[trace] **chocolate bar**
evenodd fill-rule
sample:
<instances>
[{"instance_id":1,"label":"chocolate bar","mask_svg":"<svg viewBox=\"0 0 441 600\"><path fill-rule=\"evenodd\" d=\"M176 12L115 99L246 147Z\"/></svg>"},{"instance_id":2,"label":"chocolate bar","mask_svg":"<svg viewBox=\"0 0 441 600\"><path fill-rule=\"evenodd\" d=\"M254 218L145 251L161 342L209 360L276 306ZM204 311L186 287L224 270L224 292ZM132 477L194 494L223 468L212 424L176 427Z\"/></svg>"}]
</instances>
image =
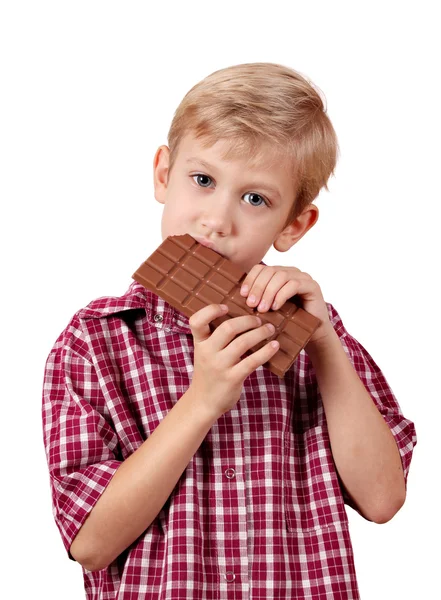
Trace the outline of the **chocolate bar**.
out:
<instances>
[{"instance_id":1,"label":"chocolate bar","mask_svg":"<svg viewBox=\"0 0 441 600\"><path fill-rule=\"evenodd\" d=\"M273 339L277 339L280 345L279 349L268 362L263 365L282 378L322 322L289 299L279 310L261 313L246 304L246 298L240 295L241 284L247 273L226 258L196 241L189 234L167 237L153 254L144 262L132 276L136 281L162 298L188 318L206 305L214 303L228 305L228 313L212 321L213 330L227 319L249 314L259 316L263 324L272 323L275 327L274 334L254 346L247 354L256 351Z\"/></svg>"}]
</instances>

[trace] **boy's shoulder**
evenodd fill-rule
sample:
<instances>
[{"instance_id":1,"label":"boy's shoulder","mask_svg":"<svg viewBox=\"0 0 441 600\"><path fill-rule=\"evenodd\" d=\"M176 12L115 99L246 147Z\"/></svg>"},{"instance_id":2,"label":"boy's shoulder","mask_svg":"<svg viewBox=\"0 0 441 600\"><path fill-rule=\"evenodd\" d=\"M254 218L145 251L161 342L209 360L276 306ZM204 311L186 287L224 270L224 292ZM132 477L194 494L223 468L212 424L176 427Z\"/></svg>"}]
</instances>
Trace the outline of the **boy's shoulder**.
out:
<instances>
[{"instance_id":1,"label":"boy's shoulder","mask_svg":"<svg viewBox=\"0 0 441 600\"><path fill-rule=\"evenodd\" d=\"M84 307L75 312L59 335L54 344L51 352L70 349L78 354L82 354L87 353L87 345L84 339L85 322L90 319L98 319L105 318L118 313L135 309L148 309L148 293L146 289L135 281L130 284L130 285L125 293L121 296L101 296L91 301Z\"/></svg>"}]
</instances>

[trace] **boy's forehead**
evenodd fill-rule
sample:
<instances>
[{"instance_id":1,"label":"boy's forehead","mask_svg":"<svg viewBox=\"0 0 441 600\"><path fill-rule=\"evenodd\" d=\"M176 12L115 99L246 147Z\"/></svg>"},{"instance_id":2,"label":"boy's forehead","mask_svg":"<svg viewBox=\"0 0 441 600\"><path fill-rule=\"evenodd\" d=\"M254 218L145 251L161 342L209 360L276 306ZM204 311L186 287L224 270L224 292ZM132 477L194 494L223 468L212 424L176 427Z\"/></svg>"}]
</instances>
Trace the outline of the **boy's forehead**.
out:
<instances>
[{"instance_id":1,"label":"boy's forehead","mask_svg":"<svg viewBox=\"0 0 441 600\"><path fill-rule=\"evenodd\" d=\"M191 134L187 134L183 139L180 145L180 154L184 161L189 163L194 162L204 163L212 165L213 161L226 162L239 161L251 170L257 170L261 171L273 168L276 166L292 171L292 165L287 156L282 152L269 143L254 143L248 140L236 141L238 140L219 139L213 143L210 139L198 138Z\"/></svg>"}]
</instances>

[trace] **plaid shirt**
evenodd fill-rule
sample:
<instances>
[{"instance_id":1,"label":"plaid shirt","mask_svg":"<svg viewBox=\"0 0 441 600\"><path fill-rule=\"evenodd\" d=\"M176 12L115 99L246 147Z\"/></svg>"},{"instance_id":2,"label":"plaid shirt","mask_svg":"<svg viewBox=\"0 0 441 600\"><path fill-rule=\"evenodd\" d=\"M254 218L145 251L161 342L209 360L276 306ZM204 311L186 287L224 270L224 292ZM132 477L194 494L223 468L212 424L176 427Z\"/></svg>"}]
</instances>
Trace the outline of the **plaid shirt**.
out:
<instances>
[{"instance_id":1,"label":"plaid shirt","mask_svg":"<svg viewBox=\"0 0 441 600\"><path fill-rule=\"evenodd\" d=\"M83 569L86 598L103 600L152 598L165 599L313 599L354 600L359 598L345 504L352 504L339 479L332 456L326 420L314 370L307 354L303 350L282 380L261 366L245 380L239 403L215 422L156 519L108 568L94 572ZM75 314L52 348L46 363L43 396L44 441L49 468L54 517L67 550L120 464L140 446L189 387L193 368L193 340L187 317L134 281L124 296L99 298ZM335 308L327 302L330 319L349 358L391 430L400 451L406 482L416 436L414 424L405 418L385 378L367 351L346 331Z\"/></svg>"}]
</instances>

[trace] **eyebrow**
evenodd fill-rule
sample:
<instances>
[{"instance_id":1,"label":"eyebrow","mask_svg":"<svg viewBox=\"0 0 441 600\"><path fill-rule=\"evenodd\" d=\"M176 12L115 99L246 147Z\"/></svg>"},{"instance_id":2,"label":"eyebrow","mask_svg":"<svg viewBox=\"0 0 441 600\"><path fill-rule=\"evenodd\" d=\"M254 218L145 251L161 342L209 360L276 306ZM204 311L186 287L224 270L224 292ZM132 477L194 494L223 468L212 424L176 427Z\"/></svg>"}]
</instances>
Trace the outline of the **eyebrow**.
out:
<instances>
[{"instance_id":1,"label":"eyebrow","mask_svg":"<svg viewBox=\"0 0 441 600\"><path fill-rule=\"evenodd\" d=\"M254 182L251 187L259 188L268 192L280 200L281 198L279 191L275 188L265 183ZM201 165L209 171L216 171L216 167L197 157L189 157L186 162L187 164L191 163Z\"/></svg>"},{"instance_id":2,"label":"eyebrow","mask_svg":"<svg viewBox=\"0 0 441 600\"><path fill-rule=\"evenodd\" d=\"M189 163L195 163L199 164L203 166L209 170L215 170L215 167L206 162L202 159L195 157L189 157L186 162Z\"/></svg>"}]
</instances>

